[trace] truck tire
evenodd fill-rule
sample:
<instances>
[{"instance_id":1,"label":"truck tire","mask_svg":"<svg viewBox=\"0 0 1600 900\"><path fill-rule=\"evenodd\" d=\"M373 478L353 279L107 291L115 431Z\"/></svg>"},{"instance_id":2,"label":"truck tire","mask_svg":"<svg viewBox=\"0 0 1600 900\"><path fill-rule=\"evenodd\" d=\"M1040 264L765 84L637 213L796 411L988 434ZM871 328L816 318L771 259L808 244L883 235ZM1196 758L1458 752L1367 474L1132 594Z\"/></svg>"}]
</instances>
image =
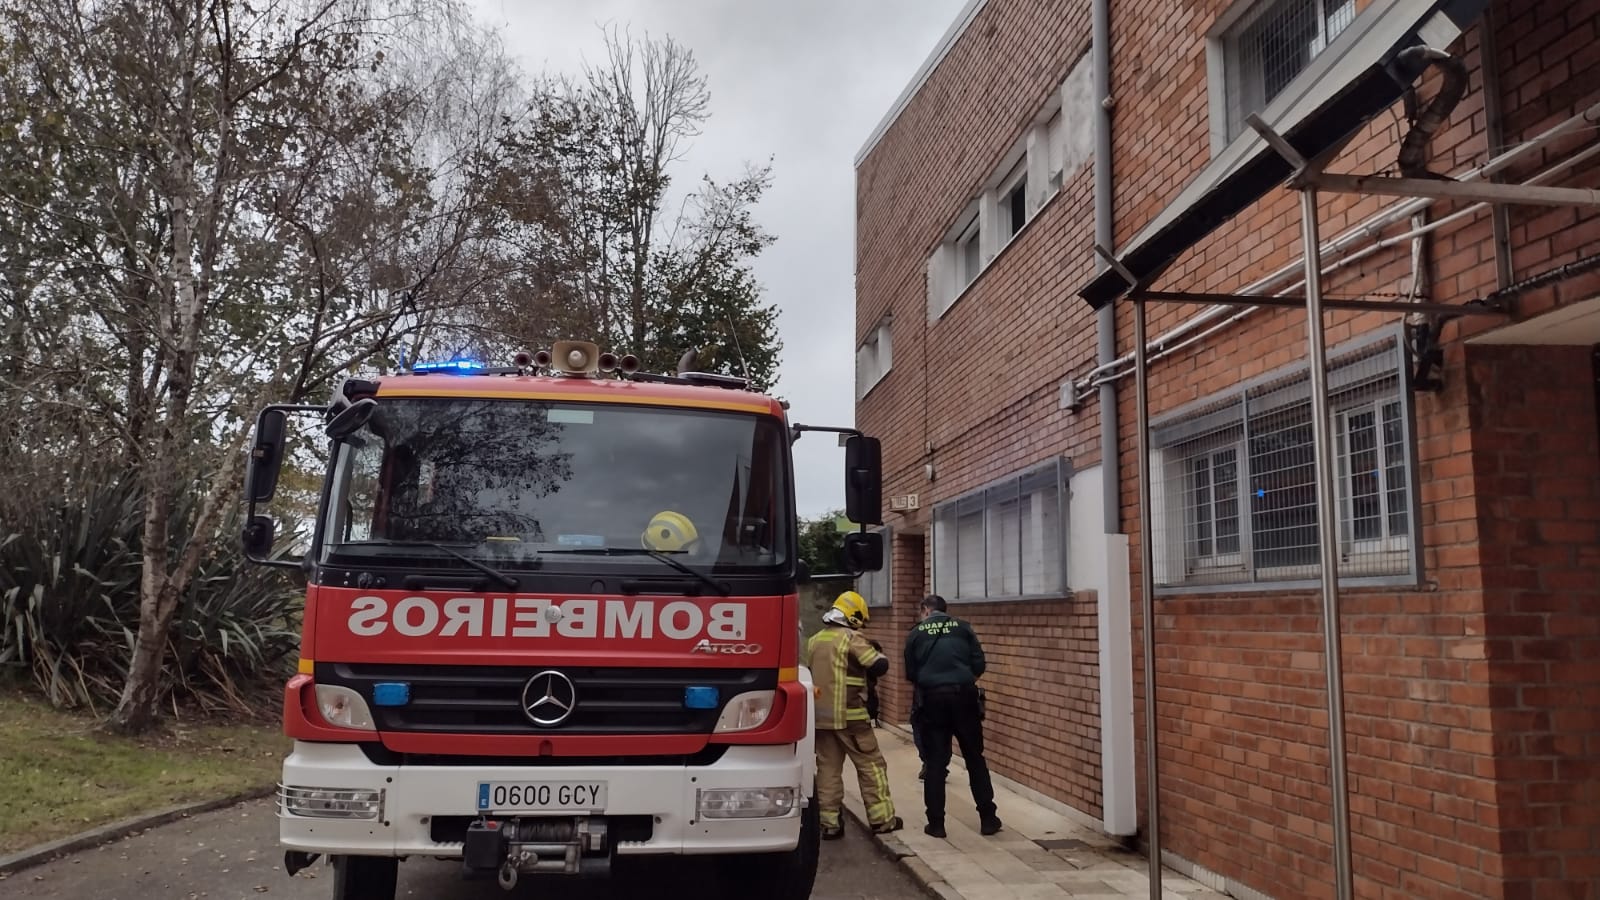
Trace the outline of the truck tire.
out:
<instances>
[{"instance_id":1,"label":"truck tire","mask_svg":"<svg viewBox=\"0 0 1600 900\"><path fill-rule=\"evenodd\" d=\"M334 871L334 900L394 900L397 884L398 859L390 857L352 856L334 856L332 860Z\"/></svg>"},{"instance_id":2,"label":"truck tire","mask_svg":"<svg viewBox=\"0 0 1600 900\"><path fill-rule=\"evenodd\" d=\"M751 884L768 886L763 892L769 900L810 900L819 865L821 839L820 808L814 795L802 813L799 841L795 849L784 853L734 856L730 868L740 876L733 882L725 885L727 897L745 900L750 896Z\"/></svg>"}]
</instances>

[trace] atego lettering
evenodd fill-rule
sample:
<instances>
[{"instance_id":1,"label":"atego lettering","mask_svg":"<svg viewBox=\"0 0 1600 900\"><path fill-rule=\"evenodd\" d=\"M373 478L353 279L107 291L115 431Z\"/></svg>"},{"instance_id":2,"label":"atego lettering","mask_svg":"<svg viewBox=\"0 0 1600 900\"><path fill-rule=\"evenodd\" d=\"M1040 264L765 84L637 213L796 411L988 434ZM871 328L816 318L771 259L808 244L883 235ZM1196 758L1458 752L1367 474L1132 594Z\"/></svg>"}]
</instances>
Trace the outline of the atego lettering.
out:
<instances>
[{"instance_id":1,"label":"atego lettering","mask_svg":"<svg viewBox=\"0 0 1600 900\"><path fill-rule=\"evenodd\" d=\"M698 653L729 655L759 655L762 650L762 645L757 643L717 643L703 638L692 648L691 652Z\"/></svg>"},{"instance_id":2,"label":"atego lettering","mask_svg":"<svg viewBox=\"0 0 1600 900\"><path fill-rule=\"evenodd\" d=\"M585 599L559 601L545 598L464 597L441 600L417 596L391 601L379 596L364 596L353 599L348 624L350 633L359 637L374 637L390 633L410 638L459 637L605 639L653 639L658 636L672 640L741 641L746 635L746 605L727 601L705 607L684 600L669 602Z\"/></svg>"}]
</instances>

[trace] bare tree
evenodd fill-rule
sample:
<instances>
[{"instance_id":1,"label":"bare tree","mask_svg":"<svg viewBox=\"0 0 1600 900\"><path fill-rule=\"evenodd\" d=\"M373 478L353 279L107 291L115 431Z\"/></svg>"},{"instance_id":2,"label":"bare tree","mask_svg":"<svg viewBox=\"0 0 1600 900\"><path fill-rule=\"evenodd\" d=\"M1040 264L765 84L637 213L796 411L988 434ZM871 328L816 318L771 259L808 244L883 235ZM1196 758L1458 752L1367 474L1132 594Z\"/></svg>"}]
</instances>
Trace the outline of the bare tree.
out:
<instances>
[{"instance_id":1,"label":"bare tree","mask_svg":"<svg viewBox=\"0 0 1600 900\"><path fill-rule=\"evenodd\" d=\"M691 51L669 37L636 39L623 30L605 34L606 62L586 69L580 79L551 79L533 96L531 116L504 144L509 166L524 173L521 180L504 184L503 203L551 204L550 215L526 219L542 267L522 280L523 291L488 316L488 320L526 345L578 334L638 354L651 369L668 368L685 348L695 347L714 369L748 372L764 388L776 374L778 350L774 307L760 302L760 289L748 265L773 239L754 221L753 210L771 181L770 167L752 168L725 185L704 177L694 191L675 191L674 179L690 141L699 136L710 111L710 88Z\"/></svg>"}]
</instances>

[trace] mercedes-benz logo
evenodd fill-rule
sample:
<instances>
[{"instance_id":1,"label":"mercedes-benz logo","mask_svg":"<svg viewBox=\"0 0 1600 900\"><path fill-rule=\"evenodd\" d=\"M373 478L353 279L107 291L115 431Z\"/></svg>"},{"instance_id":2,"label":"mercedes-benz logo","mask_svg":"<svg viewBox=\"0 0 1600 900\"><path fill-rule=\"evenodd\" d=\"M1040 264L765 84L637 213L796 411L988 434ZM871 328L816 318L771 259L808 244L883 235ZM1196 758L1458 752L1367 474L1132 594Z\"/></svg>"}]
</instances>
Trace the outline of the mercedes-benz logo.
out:
<instances>
[{"instance_id":1,"label":"mercedes-benz logo","mask_svg":"<svg viewBox=\"0 0 1600 900\"><path fill-rule=\"evenodd\" d=\"M571 679L559 671L547 670L533 675L525 685L521 699L524 713L531 722L541 727L552 727L566 720L574 711L576 704L576 691Z\"/></svg>"}]
</instances>

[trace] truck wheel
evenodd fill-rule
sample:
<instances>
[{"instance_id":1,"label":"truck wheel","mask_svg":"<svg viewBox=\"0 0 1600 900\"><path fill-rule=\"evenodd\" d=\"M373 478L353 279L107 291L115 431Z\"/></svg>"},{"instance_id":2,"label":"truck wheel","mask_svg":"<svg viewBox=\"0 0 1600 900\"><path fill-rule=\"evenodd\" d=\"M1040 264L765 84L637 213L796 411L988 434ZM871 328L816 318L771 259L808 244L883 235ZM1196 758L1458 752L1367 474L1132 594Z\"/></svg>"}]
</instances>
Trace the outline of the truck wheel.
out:
<instances>
[{"instance_id":1,"label":"truck wheel","mask_svg":"<svg viewBox=\"0 0 1600 900\"><path fill-rule=\"evenodd\" d=\"M769 886L764 892L769 900L810 900L819 865L821 837L820 808L814 795L802 814L799 842L794 850L784 853L737 856L729 860L740 877L728 886L728 896L743 899L748 897L751 883Z\"/></svg>"},{"instance_id":2,"label":"truck wheel","mask_svg":"<svg viewBox=\"0 0 1600 900\"><path fill-rule=\"evenodd\" d=\"M334 856L332 860L334 871L334 900L395 900L397 882L398 859L390 857L350 856Z\"/></svg>"}]
</instances>

